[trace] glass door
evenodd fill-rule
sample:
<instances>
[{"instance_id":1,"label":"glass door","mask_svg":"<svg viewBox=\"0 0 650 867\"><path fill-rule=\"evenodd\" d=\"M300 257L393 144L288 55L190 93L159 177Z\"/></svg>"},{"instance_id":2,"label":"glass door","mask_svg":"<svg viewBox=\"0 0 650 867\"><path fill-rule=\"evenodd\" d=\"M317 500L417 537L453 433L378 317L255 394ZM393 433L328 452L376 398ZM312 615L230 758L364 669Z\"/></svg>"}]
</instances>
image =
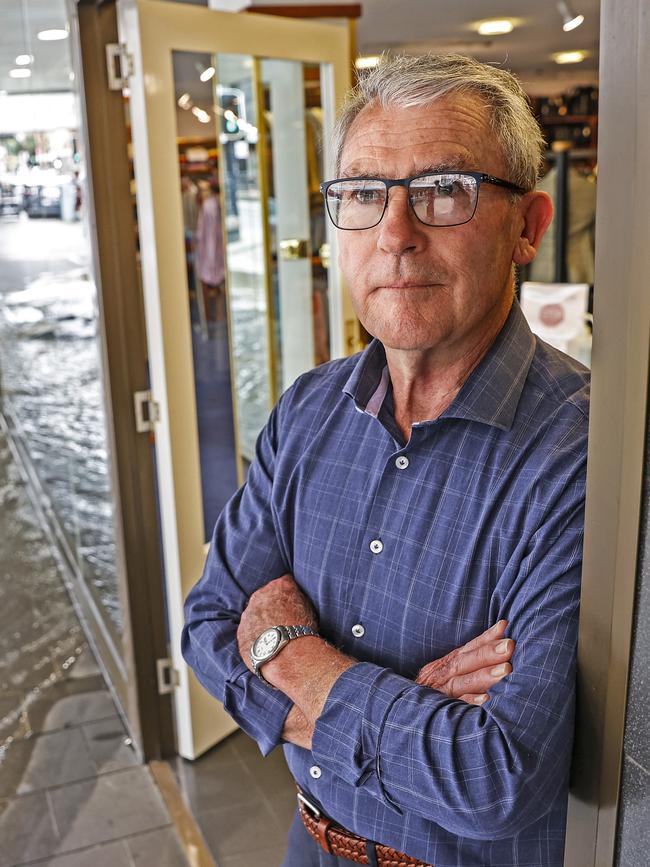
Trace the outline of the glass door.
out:
<instances>
[{"instance_id":1,"label":"glass door","mask_svg":"<svg viewBox=\"0 0 650 867\"><path fill-rule=\"evenodd\" d=\"M171 649L179 684L174 692L179 754L195 758L235 728L223 709L204 692L179 655L183 599L200 574L214 521L226 500L245 479L257 436L277 398L303 371L354 348L356 323L336 270L335 238L328 227L318 189L319 179L330 172L329 138L336 105L349 86L350 61L347 28L258 15L239 15L154 0L119 0L120 36L133 67L129 80L135 182L150 363Z\"/></svg>"}]
</instances>

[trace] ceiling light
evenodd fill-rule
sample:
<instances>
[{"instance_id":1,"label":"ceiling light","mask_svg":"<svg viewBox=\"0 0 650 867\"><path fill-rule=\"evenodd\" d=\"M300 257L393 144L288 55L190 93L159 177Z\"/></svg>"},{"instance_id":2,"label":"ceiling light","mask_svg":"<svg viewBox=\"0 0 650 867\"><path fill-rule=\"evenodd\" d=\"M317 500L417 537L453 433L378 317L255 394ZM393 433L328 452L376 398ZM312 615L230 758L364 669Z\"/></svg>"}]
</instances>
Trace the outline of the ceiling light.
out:
<instances>
[{"instance_id":1,"label":"ceiling light","mask_svg":"<svg viewBox=\"0 0 650 867\"><path fill-rule=\"evenodd\" d=\"M28 65L33 62L33 56L29 54L20 54L15 58L15 62L17 66L23 66Z\"/></svg>"},{"instance_id":2,"label":"ceiling light","mask_svg":"<svg viewBox=\"0 0 650 867\"><path fill-rule=\"evenodd\" d=\"M210 114L197 106L196 106L192 108L192 112L197 118L200 122L205 123L210 122L211 118Z\"/></svg>"},{"instance_id":3,"label":"ceiling light","mask_svg":"<svg viewBox=\"0 0 650 867\"><path fill-rule=\"evenodd\" d=\"M358 69L368 69L373 68L378 65L380 60L380 56L376 55L359 56L355 61L355 67Z\"/></svg>"},{"instance_id":4,"label":"ceiling light","mask_svg":"<svg viewBox=\"0 0 650 867\"><path fill-rule=\"evenodd\" d=\"M199 77L202 82L206 82L210 80L215 74L215 68L211 66L202 71Z\"/></svg>"},{"instance_id":5,"label":"ceiling light","mask_svg":"<svg viewBox=\"0 0 650 867\"><path fill-rule=\"evenodd\" d=\"M565 64L578 63L583 61L588 53L584 51L575 50L577 51L570 51L560 52L553 55L554 61L559 64Z\"/></svg>"},{"instance_id":6,"label":"ceiling light","mask_svg":"<svg viewBox=\"0 0 650 867\"><path fill-rule=\"evenodd\" d=\"M30 69L22 67L24 68L17 68L9 70L9 77L16 79L25 78L29 78L32 74Z\"/></svg>"},{"instance_id":7,"label":"ceiling light","mask_svg":"<svg viewBox=\"0 0 650 867\"><path fill-rule=\"evenodd\" d=\"M186 110L190 109L192 105L192 101L189 93L186 92L181 95L177 101L179 107Z\"/></svg>"},{"instance_id":8,"label":"ceiling light","mask_svg":"<svg viewBox=\"0 0 650 867\"><path fill-rule=\"evenodd\" d=\"M565 0L559 0L557 7L560 14L563 20L563 30L566 32L573 30L580 26L584 20L584 14L575 15Z\"/></svg>"},{"instance_id":9,"label":"ceiling light","mask_svg":"<svg viewBox=\"0 0 650 867\"><path fill-rule=\"evenodd\" d=\"M506 19L500 20L489 20L478 23L478 32L480 35L487 36L501 35L509 33L513 30L514 26L513 21Z\"/></svg>"},{"instance_id":10,"label":"ceiling light","mask_svg":"<svg viewBox=\"0 0 650 867\"><path fill-rule=\"evenodd\" d=\"M67 29L46 29L37 33L37 38L42 41L57 41L67 39L69 34Z\"/></svg>"}]
</instances>

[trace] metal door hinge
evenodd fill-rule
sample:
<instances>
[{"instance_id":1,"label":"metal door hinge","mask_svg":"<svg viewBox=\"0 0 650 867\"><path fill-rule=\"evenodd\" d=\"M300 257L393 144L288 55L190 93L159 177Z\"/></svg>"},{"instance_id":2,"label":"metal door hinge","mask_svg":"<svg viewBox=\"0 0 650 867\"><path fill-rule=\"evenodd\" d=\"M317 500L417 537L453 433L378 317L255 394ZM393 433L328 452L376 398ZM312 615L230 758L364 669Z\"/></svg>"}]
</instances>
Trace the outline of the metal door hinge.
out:
<instances>
[{"instance_id":1,"label":"metal door hinge","mask_svg":"<svg viewBox=\"0 0 650 867\"><path fill-rule=\"evenodd\" d=\"M159 404L152 399L151 391L139 391L134 393L134 403L136 426L137 432L148 432L154 430L154 425L160 419Z\"/></svg>"},{"instance_id":2,"label":"metal door hinge","mask_svg":"<svg viewBox=\"0 0 650 867\"><path fill-rule=\"evenodd\" d=\"M134 62L133 55L129 52L124 44L113 43L105 45L109 88L111 90L121 90L128 87L128 78L134 74Z\"/></svg>"},{"instance_id":3,"label":"metal door hinge","mask_svg":"<svg viewBox=\"0 0 650 867\"><path fill-rule=\"evenodd\" d=\"M157 680L158 686L158 693L161 695L172 693L179 685L180 681L178 671L173 666L171 658L156 659Z\"/></svg>"}]
</instances>

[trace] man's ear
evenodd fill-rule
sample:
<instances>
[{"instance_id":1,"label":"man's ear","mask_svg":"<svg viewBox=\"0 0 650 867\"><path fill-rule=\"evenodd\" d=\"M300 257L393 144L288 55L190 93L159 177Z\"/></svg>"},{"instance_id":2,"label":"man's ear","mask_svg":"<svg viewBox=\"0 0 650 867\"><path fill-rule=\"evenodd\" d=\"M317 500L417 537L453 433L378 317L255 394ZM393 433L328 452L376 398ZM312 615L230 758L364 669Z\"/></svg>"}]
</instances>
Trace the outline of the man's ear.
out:
<instances>
[{"instance_id":1,"label":"man's ear","mask_svg":"<svg viewBox=\"0 0 650 867\"><path fill-rule=\"evenodd\" d=\"M513 253L513 262L518 265L527 265L534 259L542 239L553 217L553 206L551 198L547 193L540 191L532 191L524 196L520 202L523 225L520 237L516 241Z\"/></svg>"}]
</instances>

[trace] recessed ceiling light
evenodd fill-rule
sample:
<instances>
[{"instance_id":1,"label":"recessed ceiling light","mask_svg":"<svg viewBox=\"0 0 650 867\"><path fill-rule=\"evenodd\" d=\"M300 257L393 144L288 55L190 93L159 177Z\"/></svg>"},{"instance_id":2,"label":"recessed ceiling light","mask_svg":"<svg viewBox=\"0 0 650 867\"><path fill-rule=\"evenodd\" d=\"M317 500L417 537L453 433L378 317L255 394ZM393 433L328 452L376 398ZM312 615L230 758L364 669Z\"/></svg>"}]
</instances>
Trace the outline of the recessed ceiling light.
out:
<instances>
[{"instance_id":1,"label":"recessed ceiling light","mask_svg":"<svg viewBox=\"0 0 650 867\"><path fill-rule=\"evenodd\" d=\"M28 65L33 62L33 56L29 54L20 54L15 58L15 62L17 66L23 66Z\"/></svg>"},{"instance_id":2,"label":"recessed ceiling light","mask_svg":"<svg viewBox=\"0 0 650 867\"><path fill-rule=\"evenodd\" d=\"M376 55L359 56L355 61L355 67L358 69L368 69L373 68L378 65L380 60L380 56Z\"/></svg>"},{"instance_id":3,"label":"recessed ceiling light","mask_svg":"<svg viewBox=\"0 0 650 867\"><path fill-rule=\"evenodd\" d=\"M566 32L572 31L581 25L584 21L584 15L581 14L575 15L573 11L566 0L558 0L557 5L558 10L563 20L563 30Z\"/></svg>"},{"instance_id":4,"label":"recessed ceiling light","mask_svg":"<svg viewBox=\"0 0 650 867\"><path fill-rule=\"evenodd\" d=\"M204 69L201 73L199 77L202 82L206 82L210 80L215 74L215 68L211 66Z\"/></svg>"},{"instance_id":5,"label":"recessed ceiling light","mask_svg":"<svg viewBox=\"0 0 650 867\"><path fill-rule=\"evenodd\" d=\"M566 32L573 30L580 26L584 21L584 15L580 14L573 18L563 24L563 30Z\"/></svg>"},{"instance_id":6,"label":"recessed ceiling light","mask_svg":"<svg viewBox=\"0 0 650 867\"><path fill-rule=\"evenodd\" d=\"M509 33L514 29L514 25L512 21L508 19L502 19L500 20L489 20L478 23L478 32L480 35L487 36L501 35Z\"/></svg>"},{"instance_id":7,"label":"recessed ceiling light","mask_svg":"<svg viewBox=\"0 0 650 867\"><path fill-rule=\"evenodd\" d=\"M187 110L191 108L193 104L189 93L185 92L178 98L177 103L180 108Z\"/></svg>"},{"instance_id":8,"label":"recessed ceiling light","mask_svg":"<svg viewBox=\"0 0 650 867\"><path fill-rule=\"evenodd\" d=\"M210 114L204 110L196 106L192 107L192 113L196 116L199 121L205 124L210 122L211 118Z\"/></svg>"},{"instance_id":9,"label":"recessed ceiling light","mask_svg":"<svg viewBox=\"0 0 650 867\"><path fill-rule=\"evenodd\" d=\"M578 63L583 61L587 55L587 52L577 50L575 51L570 51L560 52L553 55L554 61L559 64L565 64Z\"/></svg>"},{"instance_id":10,"label":"recessed ceiling light","mask_svg":"<svg viewBox=\"0 0 650 867\"><path fill-rule=\"evenodd\" d=\"M67 39L69 34L67 29L47 29L39 32L38 31L37 38L42 41L57 41Z\"/></svg>"},{"instance_id":11,"label":"recessed ceiling light","mask_svg":"<svg viewBox=\"0 0 650 867\"><path fill-rule=\"evenodd\" d=\"M30 69L22 67L24 68L17 68L9 70L9 77L16 79L25 78L29 78L32 74Z\"/></svg>"}]
</instances>

